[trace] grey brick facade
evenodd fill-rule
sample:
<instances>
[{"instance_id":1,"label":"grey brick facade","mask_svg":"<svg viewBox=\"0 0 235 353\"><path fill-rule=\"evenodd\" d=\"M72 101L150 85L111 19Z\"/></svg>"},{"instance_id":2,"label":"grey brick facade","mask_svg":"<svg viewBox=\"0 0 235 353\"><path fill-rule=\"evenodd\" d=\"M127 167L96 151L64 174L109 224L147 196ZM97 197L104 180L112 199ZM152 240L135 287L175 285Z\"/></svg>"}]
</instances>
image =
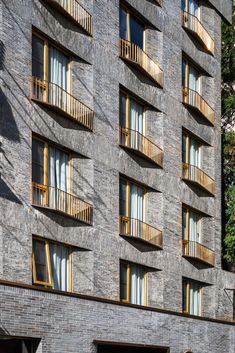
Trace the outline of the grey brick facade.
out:
<instances>
[{"instance_id":1,"label":"grey brick facade","mask_svg":"<svg viewBox=\"0 0 235 353\"><path fill-rule=\"evenodd\" d=\"M119 0L78 0L93 17L93 37L89 36L74 23L53 8L46 0L0 0L0 147L1 151L0 162L0 335L41 339L36 353L69 352L93 353L97 351L94 340L121 342L169 347L171 353L182 353L189 350L195 353L235 353L235 328L233 318L235 275L221 269L221 100L220 93L221 19L231 20L231 1L201 0L202 22L215 42L215 55L209 55L181 25L181 0L163 0L163 7L158 6L154 0L122 0L133 12L148 22L145 38L147 51L160 65L164 72L164 87L160 88L145 76L119 58ZM88 226L49 210L32 207L31 201L32 133L73 151L73 192L93 205L93 226ZM92 132L30 99L30 81L32 73L32 30L36 30L72 54L72 94L95 111L94 128ZM154 250L144 246L139 247L119 235L119 182L121 174L148 187L147 222L163 231L163 250ZM73 246L77 249L73 253L73 293L68 295L50 290L40 290L32 285L32 234ZM146 102L147 134L164 152L164 164L162 169L127 151L119 146L119 93L120 87ZM215 251L215 268L196 264L181 256L182 222L182 203L190 206L206 214L203 220L203 243ZM216 188L215 198L181 180L182 158L182 128L204 140L202 162L204 170L215 180ZM215 111L215 127L210 125L182 104L182 80L181 75L182 55L185 55L203 69L202 95ZM125 260L156 269L148 275L148 309L119 303L119 260ZM203 289L202 319L182 314L182 278L188 278L207 284Z\"/></svg>"}]
</instances>

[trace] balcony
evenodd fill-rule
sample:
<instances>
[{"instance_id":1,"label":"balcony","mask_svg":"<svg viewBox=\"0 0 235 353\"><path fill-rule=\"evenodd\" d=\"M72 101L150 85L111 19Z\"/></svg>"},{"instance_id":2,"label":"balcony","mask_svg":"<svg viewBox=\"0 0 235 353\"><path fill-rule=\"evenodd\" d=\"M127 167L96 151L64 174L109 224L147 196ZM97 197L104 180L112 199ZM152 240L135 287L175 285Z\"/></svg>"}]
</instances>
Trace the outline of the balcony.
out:
<instances>
[{"instance_id":1,"label":"balcony","mask_svg":"<svg viewBox=\"0 0 235 353\"><path fill-rule=\"evenodd\" d=\"M92 16L81 6L77 0L44 0L64 15L69 17L85 31L90 35L92 36L93 32Z\"/></svg>"},{"instance_id":2,"label":"balcony","mask_svg":"<svg viewBox=\"0 0 235 353\"><path fill-rule=\"evenodd\" d=\"M202 262L211 266L215 266L215 252L203 245L195 241L183 240L182 243L182 256L198 260L198 261Z\"/></svg>"},{"instance_id":3,"label":"balcony","mask_svg":"<svg viewBox=\"0 0 235 353\"><path fill-rule=\"evenodd\" d=\"M163 238L162 231L159 230L145 223L140 220L132 218L125 216L120 216L119 220L120 231L120 235L123 236L131 238L136 241L141 242L152 245L157 248L162 249L163 245Z\"/></svg>"},{"instance_id":4,"label":"balcony","mask_svg":"<svg viewBox=\"0 0 235 353\"><path fill-rule=\"evenodd\" d=\"M212 54L214 54L214 41L210 35L202 24L197 17L185 11L181 11L182 21L182 26L193 34L201 43L205 48L206 50Z\"/></svg>"},{"instance_id":5,"label":"balcony","mask_svg":"<svg viewBox=\"0 0 235 353\"><path fill-rule=\"evenodd\" d=\"M213 109L210 106L202 97L199 93L193 90L183 86L182 91L182 102L192 108L198 112L212 125L214 125L215 117L215 113Z\"/></svg>"},{"instance_id":6,"label":"balcony","mask_svg":"<svg viewBox=\"0 0 235 353\"><path fill-rule=\"evenodd\" d=\"M92 205L82 200L78 197L73 195L54 187L50 186L43 185L32 182L32 205L37 207L46 208L56 212L70 217L88 225L92 225L92 219L93 209Z\"/></svg>"},{"instance_id":7,"label":"balcony","mask_svg":"<svg viewBox=\"0 0 235 353\"><path fill-rule=\"evenodd\" d=\"M31 99L35 101L39 102L44 105L64 116L76 122L90 130L94 129L93 128L93 124L94 112L88 107L59 86L53 83L33 77L31 80Z\"/></svg>"},{"instance_id":8,"label":"balcony","mask_svg":"<svg viewBox=\"0 0 235 353\"><path fill-rule=\"evenodd\" d=\"M191 165L187 163L183 163L182 166L182 179L186 180L195 184L202 188L212 195L214 196L215 192L215 181L199 168L197 166Z\"/></svg>"},{"instance_id":9,"label":"balcony","mask_svg":"<svg viewBox=\"0 0 235 353\"><path fill-rule=\"evenodd\" d=\"M161 167L163 167L163 151L146 137L137 131L131 129L125 128L120 128L120 145L134 151L134 152L138 154Z\"/></svg>"},{"instance_id":10,"label":"balcony","mask_svg":"<svg viewBox=\"0 0 235 353\"><path fill-rule=\"evenodd\" d=\"M125 60L132 65L136 67L146 75L152 80L156 82L159 86L163 87L163 71L158 64L153 61L142 49L135 44L127 40L120 39L120 57Z\"/></svg>"}]
</instances>

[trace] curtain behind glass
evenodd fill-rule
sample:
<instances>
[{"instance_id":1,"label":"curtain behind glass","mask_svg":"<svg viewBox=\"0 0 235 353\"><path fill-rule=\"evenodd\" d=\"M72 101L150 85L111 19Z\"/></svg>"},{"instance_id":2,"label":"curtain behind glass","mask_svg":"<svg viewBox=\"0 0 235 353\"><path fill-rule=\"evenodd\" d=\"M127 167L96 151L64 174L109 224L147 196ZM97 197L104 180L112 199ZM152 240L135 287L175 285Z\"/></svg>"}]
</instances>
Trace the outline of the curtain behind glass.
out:
<instances>
[{"instance_id":1,"label":"curtain behind glass","mask_svg":"<svg viewBox=\"0 0 235 353\"><path fill-rule=\"evenodd\" d=\"M194 67L190 66L189 67L189 103L192 105L197 106L197 96L195 92L200 93L199 90L200 89L199 84L199 80L200 76L199 73Z\"/></svg>"},{"instance_id":2,"label":"curtain behind glass","mask_svg":"<svg viewBox=\"0 0 235 353\"><path fill-rule=\"evenodd\" d=\"M190 314L195 315L200 315L200 286L196 284L190 284Z\"/></svg>"},{"instance_id":3,"label":"curtain behind glass","mask_svg":"<svg viewBox=\"0 0 235 353\"><path fill-rule=\"evenodd\" d=\"M144 238L144 224L142 223L144 220L144 190L136 185L132 184L131 187L131 193L130 198L131 198L130 202L131 224L131 235L137 237Z\"/></svg>"},{"instance_id":4,"label":"curtain behind glass","mask_svg":"<svg viewBox=\"0 0 235 353\"><path fill-rule=\"evenodd\" d=\"M121 7L120 6L119 15L119 34L121 39L128 40L128 36L127 23L127 12Z\"/></svg>"},{"instance_id":5,"label":"curtain behind glass","mask_svg":"<svg viewBox=\"0 0 235 353\"><path fill-rule=\"evenodd\" d=\"M189 13L197 17L198 17L199 11L199 5L198 0L189 0Z\"/></svg>"},{"instance_id":6,"label":"curtain behind glass","mask_svg":"<svg viewBox=\"0 0 235 353\"><path fill-rule=\"evenodd\" d=\"M190 164L198 167L199 168L201 167L201 163L200 148L200 144L196 141L193 139L191 139L190 144Z\"/></svg>"},{"instance_id":7,"label":"curtain behind glass","mask_svg":"<svg viewBox=\"0 0 235 353\"><path fill-rule=\"evenodd\" d=\"M50 207L58 209L67 213L69 205L68 193L69 189L69 155L60 150L53 147L49 147L49 205Z\"/></svg>"},{"instance_id":8,"label":"curtain behind glass","mask_svg":"<svg viewBox=\"0 0 235 353\"><path fill-rule=\"evenodd\" d=\"M51 263L52 269L52 273L53 289L56 289L65 291L69 291L70 289L70 265L69 261L70 249L67 247L56 244L51 243L50 245Z\"/></svg>"},{"instance_id":9,"label":"curtain behind glass","mask_svg":"<svg viewBox=\"0 0 235 353\"><path fill-rule=\"evenodd\" d=\"M55 85L50 84L49 95L49 102L52 104L57 106L66 111L69 109L69 97L67 93L68 91L68 69L69 61L67 57L62 53L54 47L49 47L49 82Z\"/></svg>"},{"instance_id":10,"label":"curtain behind glass","mask_svg":"<svg viewBox=\"0 0 235 353\"><path fill-rule=\"evenodd\" d=\"M196 213L192 211L190 211L190 215L189 216L190 218L189 223L190 221L189 228L190 229L189 236L189 240L197 242L200 242L200 216Z\"/></svg>"},{"instance_id":11,"label":"curtain behind glass","mask_svg":"<svg viewBox=\"0 0 235 353\"><path fill-rule=\"evenodd\" d=\"M131 147L138 150L143 151L144 149L144 142L142 136L144 131L142 130L144 129L143 124L143 107L138 103L134 100L130 99L130 121L131 137ZM141 135L137 134L140 133Z\"/></svg>"},{"instance_id":12,"label":"curtain behind glass","mask_svg":"<svg viewBox=\"0 0 235 353\"><path fill-rule=\"evenodd\" d=\"M142 268L138 266L132 265L131 268L131 302L132 304L143 305L145 304L145 280L144 278L145 272Z\"/></svg>"}]
</instances>

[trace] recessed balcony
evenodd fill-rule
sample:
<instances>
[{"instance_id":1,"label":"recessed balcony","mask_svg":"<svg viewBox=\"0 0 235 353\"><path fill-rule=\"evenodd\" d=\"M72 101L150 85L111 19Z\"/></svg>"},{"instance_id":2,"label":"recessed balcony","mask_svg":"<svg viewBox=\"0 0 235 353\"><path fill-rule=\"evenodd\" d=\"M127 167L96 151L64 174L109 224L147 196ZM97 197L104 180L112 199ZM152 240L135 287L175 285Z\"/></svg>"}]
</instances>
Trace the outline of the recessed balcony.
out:
<instances>
[{"instance_id":1,"label":"recessed balcony","mask_svg":"<svg viewBox=\"0 0 235 353\"><path fill-rule=\"evenodd\" d=\"M211 266L215 266L215 252L210 249L207 247L195 241L186 240L182 240L182 256L197 260Z\"/></svg>"},{"instance_id":2,"label":"recessed balcony","mask_svg":"<svg viewBox=\"0 0 235 353\"><path fill-rule=\"evenodd\" d=\"M163 167L163 151L149 139L137 131L128 128L124 128L120 127L120 145L127 148L131 150L152 162L161 167Z\"/></svg>"},{"instance_id":3,"label":"recessed balcony","mask_svg":"<svg viewBox=\"0 0 235 353\"><path fill-rule=\"evenodd\" d=\"M157 248L162 249L163 245L163 236L162 231L161 231L154 227L138 219L133 218L125 216L120 216L119 218L120 234L122 236L128 237L138 242L141 242L152 245Z\"/></svg>"},{"instance_id":4,"label":"recessed balcony","mask_svg":"<svg viewBox=\"0 0 235 353\"><path fill-rule=\"evenodd\" d=\"M92 205L84 201L78 197L69 193L52 186L43 185L33 182L32 185L32 205L38 207L42 208L46 208L56 212L70 217L88 225L92 225L92 221L93 209Z\"/></svg>"},{"instance_id":5,"label":"recessed balcony","mask_svg":"<svg viewBox=\"0 0 235 353\"><path fill-rule=\"evenodd\" d=\"M44 105L64 116L76 122L90 130L94 129L93 128L93 124L94 112L88 107L59 86L53 83L33 77L31 80L31 99L35 101L39 102Z\"/></svg>"},{"instance_id":6,"label":"recessed balcony","mask_svg":"<svg viewBox=\"0 0 235 353\"><path fill-rule=\"evenodd\" d=\"M148 54L143 51L140 47L133 43L127 40L121 39L120 40L120 57L125 60L129 63L134 66L139 70L141 71L160 86L163 87L163 82L164 80L163 75L163 71L157 63L152 60Z\"/></svg>"},{"instance_id":7,"label":"recessed balcony","mask_svg":"<svg viewBox=\"0 0 235 353\"><path fill-rule=\"evenodd\" d=\"M182 17L182 26L193 34L201 43L205 48L206 50L212 54L214 54L214 41L208 32L197 17L185 11L181 11Z\"/></svg>"},{"instance_id":8,"label":"recessed balcony","mask_svg":"<svg viewBox=\"0 0 235 353\"><path fill-rule=\"evenodd\" d=\"M44 0L64 15L69 17L74 21L85 31L90 35L92 36L93 32L92 16L83 7L77 0Z\"/></svg>"},{"instance_id":9,"label":"recessed balcony","mask_svg":"<svg viewBox=\"0 0 235 353\"><path fill-rule=\"evenodd\" d=\"M193 183L202 188L212 195L214 196L215 192L215 181L202 170L198 167L187 163L183 163L182 166L182 179L186 180Z\"/></svg>"},{"instance_id":10,"label":"recessed balcony","mask_svg":"<svg viewBox=\"0 0 235 353\"><path fill-rule=\"evenodd\" d=\"M214 125L215 117L215 112L211 107L203 98L199 93L187 87L183 87L182 90L182 99L183 103L192 108L198 112L212 125Z\"/></svg>"}]
</instances>

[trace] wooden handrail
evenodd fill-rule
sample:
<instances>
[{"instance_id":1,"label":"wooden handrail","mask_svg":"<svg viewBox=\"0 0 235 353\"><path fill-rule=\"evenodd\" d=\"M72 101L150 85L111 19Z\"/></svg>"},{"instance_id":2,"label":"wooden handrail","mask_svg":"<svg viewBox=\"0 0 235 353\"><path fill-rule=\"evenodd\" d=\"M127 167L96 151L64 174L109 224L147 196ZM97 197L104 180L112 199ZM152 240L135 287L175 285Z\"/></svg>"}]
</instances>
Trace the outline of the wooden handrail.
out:
<instances>
[{"instance_id":1,"label":"wooden handrail","mask_svg":"<svg viewBox=\"0 0 235 353\"><path fill-rule=\"evenodd\" d=\"M163 150L161 149L156 145L149 139L139 132L128 128L120 127L120 145L127 147L131 149L136 150L145 156L149 159L150 159L158 165L162 167L163 165Z\"/></svg>"},{"instance_id":2,"label":"wooden handrail","mask_svg":"<svg viewBox=\"0 0 235 353\"><path fill-rule=\"evenodd\" d=\"M187 87L182 87L182 102L192 107L197 109L212 125L214 125L215 117L215 112L211 107L205 100L198 92Z\"/></svg>"},{"instance_id":3,"label":"wooden handrail","mask_svg":"<svg viewBox=\"0 0 235 353\"><path fill-rule=\"evenodd\" d=\"M214 41L211 36L197 17L188 12L182 10L181 14L182 20L182 26L187 29L191 31L195 34L205 47L210 53L214 54Z\"/></svg>"},{"instance_id":4,"label":"wooden handrail","mask_svg":"<svg viewBox=\"0 0 235 353\"><path fill-rule=\"evenodd\" d=\"M215 182L211 177L198 167L190 164L188 163L182 163L182 178L197 184L204 188L205 189L210 193L213 195L215 194Z\"/></svg>"},{"instance_id":5,"label":"wooden handrail","mask_svg":"<svg viewBox=\"0 0 235 353\"><path fill-rule=\"evenodd\" d=\"M151 59L149 55L140 48L140 47L133 43L127 40L121 39L120 40L120 57L124 59L133 64L137 65L139 69L143 70L145 73L159 85L163 88L163 71L157 63Z\"/></svg>"},{"instance_id":6,"label":"wooden handrail","mask_svg":"<svg viewBox=\"0 0 235 353\"><path fill-rule=\"evenodd\" d=\"M44 0L49 3L59 8L57 9L63 11L74 19L78 24L84 30L90 35L92 36L93 32L93 28L92 17L90 13L76 0Z\"/></svg>"},{"instance_id":7,"label":"wooden handrail","mask_svg":"<svg viewBox=\"0 0 235 353\"><path fill-rule=\"evenodd\" d=\"M70 216L77 220L87 224L92 225L93 207L90 203L88 203L76 196L68 193L55 187L44 185L39 184L32 181L32 204L35 206L48 208Z\"/></svg>"},{"instance_id":8,"label":"wooden handrail","mask_svg":"<svg viewBox=\"0 0 235 353\"><path fill-rule=\"evenodd\" d=\"M183 240L182 243L182 255L188 257L195 258L205 263L207 263L213 266L215 266L215 252L207 247L195 241L187 240Z\"/></svg>"},{"instance_id":9,"label":"wooden handrail","mask_svg":"<svg viewBox=\"0 0 235 353\"><path fill-rule=\"evenodd\" d=\"M162 248L163 244L163 236L162 231L138 219L133 218L125 216L119 216L119 221L120 235L131 237L148 242L160 248Z\"/></svg>"},{"instance_id":10,"label":"wooden handrail","mask_svg":"<svg viewBox=\"0 0 235 353\"><path fill-rule=\"evenodd\" d=\"M93 129L93 124L94 112L88 107L55 83L52 83L32 76L31 83L31 99L45 104L51 107L55 108L73 120L91 130Z\"/></svg>"}]
</instances>

